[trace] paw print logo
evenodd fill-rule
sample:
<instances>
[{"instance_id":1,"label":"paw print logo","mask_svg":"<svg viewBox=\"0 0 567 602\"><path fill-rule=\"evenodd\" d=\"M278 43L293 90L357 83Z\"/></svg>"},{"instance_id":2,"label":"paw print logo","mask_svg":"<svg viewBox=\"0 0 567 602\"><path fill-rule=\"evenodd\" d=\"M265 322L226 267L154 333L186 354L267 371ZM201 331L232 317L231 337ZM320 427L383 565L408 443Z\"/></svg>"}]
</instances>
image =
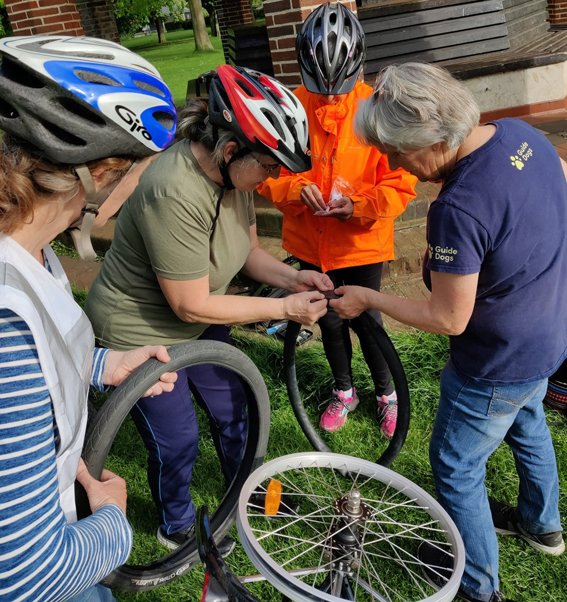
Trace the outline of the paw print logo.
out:
<instances>
[{"instance_id":1,"label":"paw print logo","mask_svg":"<svg viewBox=\"0 0 567 602\"><path fill-rule=\"evenodd\" d=\"M524 165L523 161L516 155L512 156L510 156L511 164L519 170L523 170Z\"/></svg>"}]
</instances>

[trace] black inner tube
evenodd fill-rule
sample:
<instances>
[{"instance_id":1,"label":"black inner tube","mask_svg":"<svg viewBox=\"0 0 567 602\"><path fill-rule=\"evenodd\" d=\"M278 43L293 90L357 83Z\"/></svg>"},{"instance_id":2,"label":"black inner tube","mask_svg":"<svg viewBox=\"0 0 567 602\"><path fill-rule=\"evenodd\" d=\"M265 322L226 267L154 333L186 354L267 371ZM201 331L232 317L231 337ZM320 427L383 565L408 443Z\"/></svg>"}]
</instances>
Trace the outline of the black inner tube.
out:
<instances>
[{"instance_id":1,"label":"black inner tube","mask_svg":"<svg viewBox=\"0 0 567 602\"><path fill-rule=\"evenodd\" d=\"M408 384L404 369L398 354L388 335L381 325L369 313L365 312L359 317L363 322L363 326L371 333L379 347L389 368L398 397L398 414L395 432L388 446L376 461L380 465L389 466L400 452L408 433L410 418L410 401ZM284 343L284 370L288 394L294 413L304 433L311 444L318 451L327 452L331 451L321 437L318 431L313 425L306 411L302 401L298 385L296 371L296 339L301 327L299 323L290 321L287 326Z\"/></svg>"}]
</instances>

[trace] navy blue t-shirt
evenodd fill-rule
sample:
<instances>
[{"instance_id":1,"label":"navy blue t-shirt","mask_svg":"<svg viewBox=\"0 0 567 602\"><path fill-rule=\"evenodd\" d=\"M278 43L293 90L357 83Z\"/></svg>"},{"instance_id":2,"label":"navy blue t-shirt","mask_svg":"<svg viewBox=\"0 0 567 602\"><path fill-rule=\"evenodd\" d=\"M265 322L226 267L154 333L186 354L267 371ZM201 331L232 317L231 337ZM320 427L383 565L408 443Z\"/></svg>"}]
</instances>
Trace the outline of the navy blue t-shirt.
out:
<instances>
[{"instance_id":1,"label":"navy blue t-shirt","mask_svg":"<svg viewBox=\"0 0 567 602\"><path fill-rule=\"evenodd\" d=\"M550 375L558 368L567 352L567 185L559 158L554 148L540 132L520 120L503 119L494 122L497 131L487 143L458 162L429 210L427 229L428 252L424 266L424 280L430 287L430 271L460 274L480 273L475 305L469 324L463 334L450 337L451 359L459 372L476 380L494 383L521 383L540 379Z\"/></svg>"}]
</instances>

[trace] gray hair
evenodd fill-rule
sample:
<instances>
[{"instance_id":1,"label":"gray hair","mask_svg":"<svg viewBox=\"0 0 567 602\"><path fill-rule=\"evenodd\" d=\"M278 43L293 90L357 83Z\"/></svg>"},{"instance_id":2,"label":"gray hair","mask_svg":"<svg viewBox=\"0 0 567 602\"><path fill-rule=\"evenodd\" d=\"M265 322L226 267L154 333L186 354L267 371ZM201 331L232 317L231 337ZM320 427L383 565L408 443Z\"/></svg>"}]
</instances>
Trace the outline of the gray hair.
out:
<instances>
[{"instance_id":1,"label":"gray hair","mask_svg":"<svg viewBox=\"0 0 567 602\"><path fill-rule=\"evenodd\" d=\"M385 144L391 145L398 150L427 147L444 140L449 148L457 148L479 123L480 113L478 105L471 92L445 69L431 64L410 62L405 64L387 66L378 74L373 95L365 101L361 103L355 117L355 131L364 143L375 146Z\"/></svg>"},{"instance_id":2,"label":"gray hair","mask_svg":"<svg viewBox=\"0 0 567 602\"><path fill-rule=\"evenodd\" d=\"M210 153L213 160L217 165L221 165L224 160L223 152L226 145L230 142L236 142L240 149L240 145L232 132L221 128L213 128L208 119L208 106L206 101L201 99L193 99L188 101L185 107L180 111L177 128L177 135L182 138L203 144Z\"/></svg>"}]
</instances>

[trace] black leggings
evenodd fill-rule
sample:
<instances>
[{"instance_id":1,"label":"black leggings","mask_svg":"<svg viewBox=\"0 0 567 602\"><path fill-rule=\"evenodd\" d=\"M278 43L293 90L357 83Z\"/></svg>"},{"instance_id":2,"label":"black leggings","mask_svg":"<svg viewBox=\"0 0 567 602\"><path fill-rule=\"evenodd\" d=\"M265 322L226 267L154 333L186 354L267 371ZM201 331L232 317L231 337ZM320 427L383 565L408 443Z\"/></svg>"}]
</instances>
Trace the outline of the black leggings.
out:
<instances>
[{"instance_id":1,"label":"black leggings","mask_svg":"<svg viewBox=\"0 0 567 602\"><path fill-rule=\"evenodd\" d=\"M349 329L350 325L359 339L364 358L369 368L375 388L376 395L388 395L394 391L389 370L381 352L373 337L366 330L359 319L342 320L330 306L327 314L319 320L324 348L335 382L335 388L339 390L347 390L353 386L351 362L352 358L352 346ZM326 272L336 288L342 285L358 285L380 291L383 263L376 263L339 269ZM301 269L315 270L321 272L319 267L300 260ZM376 310L367 311L382 326L382 318L380 312Z\"/></svg>"}]
</instances>

